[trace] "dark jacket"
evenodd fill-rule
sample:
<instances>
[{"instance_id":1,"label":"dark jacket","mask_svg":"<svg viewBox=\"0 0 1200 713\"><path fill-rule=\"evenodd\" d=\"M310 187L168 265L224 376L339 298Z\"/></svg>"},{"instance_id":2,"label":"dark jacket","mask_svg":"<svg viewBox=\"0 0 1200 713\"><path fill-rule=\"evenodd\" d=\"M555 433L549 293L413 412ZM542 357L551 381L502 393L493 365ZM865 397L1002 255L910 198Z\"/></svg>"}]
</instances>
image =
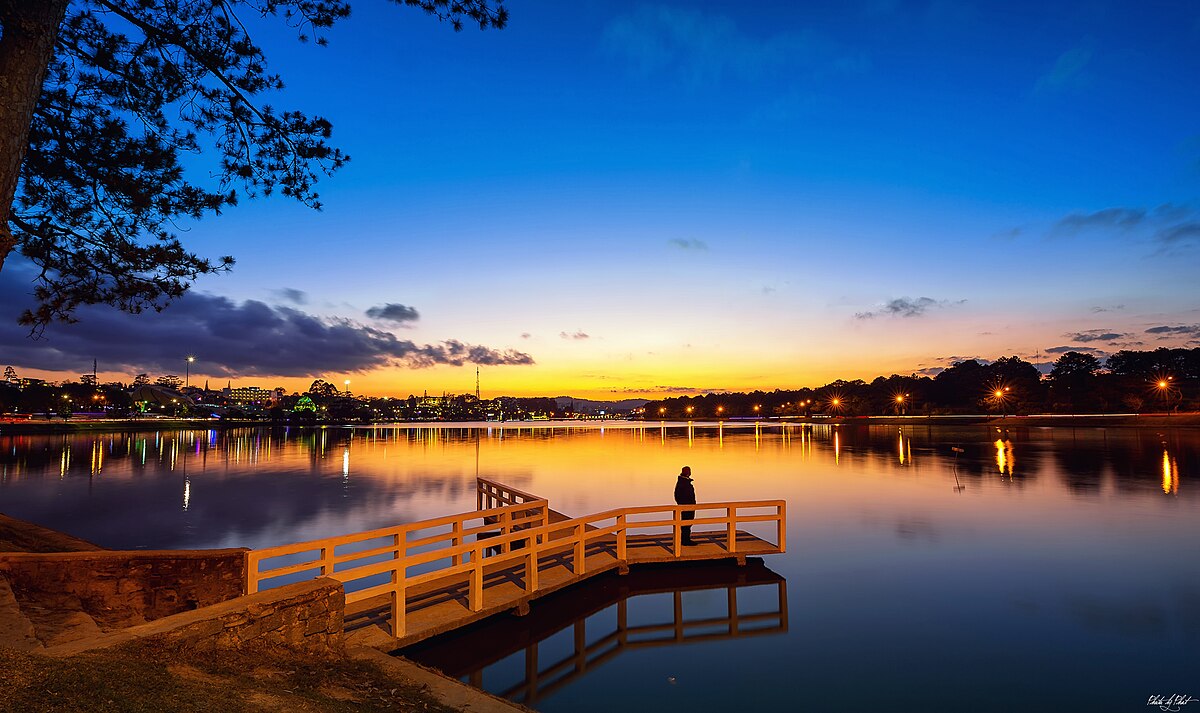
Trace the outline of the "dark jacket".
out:
<instances>
[{"instance_id":1,"label":"dark jacket","mask_svg":"<svg viewBox=\"0 0 1200 713\"><path fill-rule=\"evenodd\" d=\"M674 499L677 504L696 504L696 495L693 483L689 478L681 475L678 479L674 492Z\"/></svg>"}]
</instances>

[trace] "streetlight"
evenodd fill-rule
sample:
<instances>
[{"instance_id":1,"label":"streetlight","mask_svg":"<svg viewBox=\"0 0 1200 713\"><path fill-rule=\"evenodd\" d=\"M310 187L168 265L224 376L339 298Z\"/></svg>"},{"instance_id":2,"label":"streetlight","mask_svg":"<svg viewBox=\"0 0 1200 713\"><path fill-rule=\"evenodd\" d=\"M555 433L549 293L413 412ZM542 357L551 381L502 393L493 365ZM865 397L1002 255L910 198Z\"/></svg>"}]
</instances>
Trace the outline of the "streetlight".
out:
<instances>
[{"instance_id":1,"label":"streetlight","mask_svg":"<svg viewBox=\"0 0 1200 713\"><path fill-rule=\"evenodd\" d=\"M1164 404L1164 412L1169 414L1170 410L1169 406L1170 398L1172 376L1167 376L1159 379L1156 383L1156 387L1160 394Z\"/></svg>"},{"instance_id":2,"label":"streetlight","mask_svg":"<svg viewBox=\"0 0 1200 713\"><path fill-rule=\"evenodd\" d=\"M348 397L349 395L349 387L351 382L348 379L344 381L345 391L347 395Z\"/></svg>"},{"instance_id":3,"label":"streetlight","mask_svg":"<svg viewBox=\"0 0 1200 713\"><path fill-rule=\"evenodd\" d=\"M689 417L693 414L694 407L689 405L686 409L687 413Z\"/></svg>"},{"instance_id":4,"label":"streetlight","mask_svg":"<svg viewBox=\"0 0 1200 713\"><path fill-rule=\"evenodd\" d=\"M196 361L196 357L192 355L188 355L185 360L185 388L188 388L190 385L190 365Z\"/></svg>"},{"instance_id":5,"label":"streetlight","mask_svg":"<svg viewBox=\"0 0 1200 713\"><path fill-rule=\"evenodd\" d=\"M659 414L660 416L664 416L666 411L665 407L660 407L659 410Z\"/></svg>"}]
</instances>

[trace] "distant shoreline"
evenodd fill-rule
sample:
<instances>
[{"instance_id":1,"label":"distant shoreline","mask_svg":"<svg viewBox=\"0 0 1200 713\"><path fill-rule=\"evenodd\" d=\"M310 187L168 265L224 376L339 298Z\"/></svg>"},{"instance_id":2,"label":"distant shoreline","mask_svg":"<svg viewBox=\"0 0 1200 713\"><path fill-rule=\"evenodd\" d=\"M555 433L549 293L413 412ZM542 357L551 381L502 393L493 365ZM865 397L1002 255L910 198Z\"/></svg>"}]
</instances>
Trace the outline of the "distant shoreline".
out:
<instances>
[{"instance_id":1,"label":"distant shoreline","mask_svg":"<svg viewBox=\"0 0 1200 713\"><path fill-rule=\"evenodd\" d=\"M303 424L275 423L253 420L165 419L80 420L0 421L0 435L23 435L178 430L226 430L240 428L288 428L305 429L402 426L409 427L521 427L557 427L574 425L639 423L649 425L665 423L675 426L686 426L689 421L627 420L598 421L594 420L544 421L540 420L489 422L467 421L378 422L370 423L330 422ZM984 425L1011 428L1033 427L1148 428L1200 427L1200 413L1172 414L1053 415L1045 414L1023 416L945 415L897 417L773 418L695 419L692 423L708 425L751 425L755 423L766 425L828 425L961 426Z\"/></svg>"}]
</instances>

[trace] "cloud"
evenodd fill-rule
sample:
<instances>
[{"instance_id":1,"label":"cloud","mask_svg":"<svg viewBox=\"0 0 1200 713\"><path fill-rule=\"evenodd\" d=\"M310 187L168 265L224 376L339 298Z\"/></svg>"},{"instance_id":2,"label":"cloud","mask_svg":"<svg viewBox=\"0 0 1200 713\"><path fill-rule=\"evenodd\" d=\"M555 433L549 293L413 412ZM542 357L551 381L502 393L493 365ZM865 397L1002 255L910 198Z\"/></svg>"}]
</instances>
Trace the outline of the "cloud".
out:
<instances>
[{"instance_id":1,"label":"cloud","mask_svg":"<svg viewBox=\"0 0 1200 713\"><path fill-rule=\"evenodd\" d=\"M1124 234L1135 233L1159 243L1162 249L1188 247L1200 242L1200 217L1192 206L1166 203L1150 209L1139 207L1114 207L1092 212L1078 212L1069 214L1053 224L1049 230L1050 237L1068 237L1083 233L1104 232Z\"/></svg>"},{"instance_id":2,"label":"cloud","mask_svg":"<svg viewBox=\"0 0 1200 713\"><path fill-rule=\"evenodd\" d=\"M1093 52L1090 48L1081 46L1063 52L1057 59L1052 67L1036 81L1034 93L1047 93L1059 91L1070 87L1080 85L1086 82L1086 76L1083 71L1092 58Z\"/></svg>"},{"instance_id":3,"label":"cloud","mask_svg":"<svg viewBox=\"0 0 1200 713\"><path fill-rule=\"evenodd\" d=\"M532 337L531 333L527 332L523 332L520 336L521 339L526 340L531 339Z\"/></svg>"},{"instance_id":4,"label":"cloud","mask_svg":"<svg viewBox=\"0 0 1200 713\"><path fill-rule=\"evenodd\" d=\"M581 331L577 331L573 333L569 333L564 331L559 334L559 337L565 340L585 340L590 338L590 335Z\"/></svg>"},{"instance_id":5,"label":"cloud","mask_svg":"<svg viewBox=\"0 0 1200 713\"><path fill-rule=\"evenodd\" d=\"M388 303L383 305L372 307L366 310L365 315L371 318L383 321L388 321L399 324L404 324L417 321L419 318L419 313L415 308L397 303Z\"/></svg>"},{"instance_id":6,"label":"cloud","mask_svg":"<svg viewBox=\"0 0 1200 713\"><path fill-rule=\"evenodd\" d=\"M1103 313L1113 311L1119 311L1125 308L1125 304L1120 304L1105 307L1107 306L1095 306L1091 308L1091 313Z\"/></svg>"},{"instance_id":7,"label":"cloud","mask_svg":"<svg viewBox=\"0 0 1200 713\"><path fill-rule=\"evenodd\" d=\"M680 239L676 238L668 241L668 245L684 250L689 250L704 251L708 249L708 245L703 241L695 239L690 240L686 239Z\"/></svg>"},{"instance_id":8,"label":"cloud","mask_svg":"<svg viewBox=\"0 0 1200 713\"><path fill-rule=\"evenodd\" d=\"M927 297L914 298L902 297L887 301L879 310L855 313L855 318L861 320L871 319L880 316L899 316L907 318L921 316L934 308L942 308L952 304L963 304L967 300L960 300L953 302L946 300L937 300Z\"/></svg>"},{"instance_id":9,"label":"cloud","mask_svg":"<svg viewBox=\"0 0 1200 713\"><path fill-rule=\"evenodd\" d=\"M1131 336L1123 333L1117 333L1101 329L1094 329L1080 332L1064 334L1063 336L1072 341L1086 343L1101 341L1108 342Z\"/></svg>"},{"instance_id":10,"label":"cloud","mask_svg":"<svg viewBox=\"0 0 1200 713\"><path fill-rule=\"evenodd\" d=\"M291 288L284 288L271 291L278 298L297 305L306 305L308 300L307 295L303 290Z\"/></svg>"},{"instance_id":11,"label":"cloud","mask_svg":"<svg viewBox=\"0 0 1200 713\"><path fill-rule=\"evenodd\" d=\"M768 296L773 295L777 293L777 289L775 287L767 285L762 287L761 290L762 294Z\"/></svg>"},{"instance_id":12,"label":"cloud","mask_svg":"<svg viewBox=\"0 0 1200 713\"><path fill-rule=\"evenodd\" d=\"M1073 213L1068 215L1056 222L1052 230L1057 233L1073 235L1082 231L1093 229L1104 229L1126 231L1139 227L1146 220L1148 213L1145 208L1130 208L1118 207L1105 209L1089 213Z\"/></svg>"},{"instance_id":13,"label":"cloud","mask_svg":"<svg viewBox=\"0 0 1200 713\"><path fill-rule=\"evenodd\" d=\"M291 307L269 305L255 300L240 302L200 292L189 292L160 313L127 314L108 307L85 307L78 310L79 323L51 325L41 340L29 339L27 329L16 324L15 318L30 300L29 272L8 264L0 275L0 302L7 314L0 315L0 344L4 344L4 361L19 367L77 372L96 358L105 371L149 372L181 370L183 354L196 354L197 362L192 372L223 376L260 376L307 377L332 372L356 372L385 367L422 368L438 365L533 365L533 357L519 351L467 344L453 339L437 344L422 345L397 338L394 334L346 319L319 317Z\"/></svg>"},{"instance_id":14,"label":"cloud","mask_svg":"<svg viewBox=\"0 0 1200 713\"><path fill-rule=\"evenodd\" d=\"M1166 245L1176 245L1200 241L1200 220L1192 220L1161 229L1155 233L1155 239Z\"/></svg>"},{"instance_id":15,"label":"cloud","mask_svg":"<svg viewBox=\"0 0 1200 713\"><path fill-rule=\"evenodd\" d=\"M1101 356L1107 355L1107 352L1096 348L1079 346L1057 346L1043 350L1048 354L1063 354L1068 352L1072 352L1086 353Z\"/></svg>"},{"instance_id":16,"label":"cloud","mask_svg":"<svg viewBox=\"0 0 1200 713\"><path fill-rule=\"evenodd\" d=\"M604 40L607 50L624 59L632 69L643 75L674 74L693 87L707 87L726 79L775 81L777 77L853 73L865 71L870 61L861 53L848 51L809 30L784 32L763 36L745 34L728 16L687 8L678 8L661 5L644 5L613 20L606 26Z\"/></svg>"},{"instance_id":17,"label":"cloud","mask_svg":"<svg viewBox=\"0 0 1200 713\"><path fill-rule=\"evenodd\" d=\"M1145 333L1150 334L1159 335L1161 340L1173 336L1177 336L1200 337L1200 324L1195 325L1159 326L1146 329Z\"/></svg>"}]
</instances>

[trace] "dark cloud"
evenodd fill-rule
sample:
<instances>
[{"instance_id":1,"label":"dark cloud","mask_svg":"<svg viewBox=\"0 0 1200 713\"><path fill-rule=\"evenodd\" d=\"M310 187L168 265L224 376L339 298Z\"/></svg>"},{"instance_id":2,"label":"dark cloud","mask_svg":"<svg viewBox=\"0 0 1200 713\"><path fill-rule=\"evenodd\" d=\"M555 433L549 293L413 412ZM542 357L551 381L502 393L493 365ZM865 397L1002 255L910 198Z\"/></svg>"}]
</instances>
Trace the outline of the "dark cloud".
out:
<instances>
[{"instance_id":1,"label":"dark cloud","mask_svg":"<svg viewBox=\"0 0 1200 713\"><path fill-rule=\"evenodd\" d=\"M1107 355L1107 352L1096 348L1079 346L1064 346L1066 345L1048 348L1044 350L1047 354L1063 354L1069 352L1075 352L1091 354L1098 356L1102 356Z\"/></svg>"},{"instance_id":2,"label":"dark cloud","mask_svg":"<svg viewBox=\"0 0 1200 713\"><path fill-rule=\"evenodd\" d=\"M1072 213L1061 219L1051 227L1050 234L1056 236L1073 236L1084 232L1105 231L1124 233L1136 232L1141 235L1150 237L1161 245L1164 250L1200 242L1200 220L1195 209L1191 206L1166 203L1151 209L1139 207L1115 207L1089 213Z\"/></svg>"},{"instance_id":3,"label":"dark cloud","mask_svg":"<svg viewBox=\"0 0 1200 713\"><path fill-rule=\"evenodd\" d=\"M1194 241L1200 241L1200 221L1194 220L1163 228L1155 234L1155 238L1159 241L1167 245L1177 245Z\"/></svg>"},{"instance_id":4,"label":"dark cloud","mask_svg":"<svg viewBox=\"0 0 1200 713\"><path fill-rule=\"evenodd\" d=\"M953 304L963 304L966 300L953 302L946 300L937 300L927 297L912 298L902 297L891 300L875 311L861 312L855 314L855 318L860 320L871 319L877 316L891 316L912 317L921 316L933 308L941 308Z\"/></svg>"},{"instance_id":5,"label":"dark cloud","mask_svg":"<svg viewBox=\"0 0 1200 713\"><path fill-rule=\"evenodd\" d=\"M668 245L684 250L690 250L703 251L708 249L708 245L703 241L696 239L689 240L676 238L668 241Z\"/></svg>"},{"instance_id":6,"label":"dark cloud","mask_svg":"<svg viewBox=\"0 0 1200 713\"><path fill-rule=\"evenodd\" d=\"M1103 313L1113 311L1119 311L1125 308L1125 304L1117 304L1119 305L1105 306L1096 306L1091 308L1091 312L1096 313Z\"/></svg>"},{"instance_id":7,"label":"dark cloud","mask_svg":"<svg viewBox=\"0 0 1200 713\"><path fill-rule=\"evenodd\" d=\"M302 290L291 288L276 289L271 292L278 298L297 305L303 305L307 304L308 298L306 293Z\"/></svg>"},{"instance_id":8,"label":"dark cloud","mask_svg":"<svg viewBox=\"0 0 1200 713\"><path fill-rule=\"evenodd\" d=\"M520 336L521 339L527 340L531 338L533 338L532 337L531 333L525 332L523 332Z\"/></svg>"},{"instance_id":9,"label":"dark cloud","mask_svg":"<svg viewBox=\"0 0 1200 713\"><path fill-rule=\"evenodd\" d=\"M1073 213L1059 220L1054 227L1054 232L1072 234L1091 229L1106 229L1131 230L1141 225L1146 219L1148 212L1142 208L1127 208L1119 207L1106 209L1090 213Z\"/></svg>"},{"instance_id":10,"label":"dark cloud","mask_svg":"<svg viewBox=\"0 0 1200 713\"><path fill-rule=\"evenodd\" d=\"M1196 336L1200 337L1200 324L1195 325L1159 326L1149 328L1144 331L1148 334L1162 335L1159 338L1165 338L1171 335L1192 336Z\"/></svg>"},{"instance_id":11,"label":"dark cloud","mask_svg":"<svg viewBox=\"0 0 1200 713\"><path fill-rule=\"evenodd\" d=\"M371 318L384 321L388 321L399 324L405 324L419 320L419 314L416 308L397 303L388 303L383 305L372 307L366 310L365 315Z\"/></svg>"},{"instance_id":12,"label":"dark cloud","mask_svg":"<svg viewBox=\"0 0 1200 713\"><path fill-rule=\"evenodd\" d=\"M560 338L567 340L585 340L590 338L590 335L581 331L577 331L573 333L569 333L565 332L560 332Z\"/></svg>"},{"instance_id":13,"label":"dark cloud","mask_svg":"<svg viewBox=\"0 0 1200 713\"><path fill-rule=\"evenodd\" d=\"M522 365L535 363L530 355L517 351L496 349L450 340L430 346L399 339L393 334L348 320L322 318L291 307L273 306L254 300L242 302L198 292L190 292L163 311L131 315L106 307L86 307L78 310L79 323L51 325L42 339L34 340L15 321L22 308L31 302L29 273L8 264L0 275L0 342L3 346L3 361L19 367L78 372L96 358L104 371L179 371L185 354L196 354L193 372L223 376L316 376L329 372L354 372L389 366L414 368L471 363L486 365Z\"/></svg>"},{"instance_id":14,"label":"dark cloud","mask_svg":"<svg viewBox=\"0 0 1200 713\"><path fill-rule=\"evenodd\" d=\"M1123 333L1117 333L1101 329L1094 329L1080 332L1064 334L1063 336L1075 342L1087 343L1100 341L1109 342L1131 336Z\"/></svg>"}]
</instances>

